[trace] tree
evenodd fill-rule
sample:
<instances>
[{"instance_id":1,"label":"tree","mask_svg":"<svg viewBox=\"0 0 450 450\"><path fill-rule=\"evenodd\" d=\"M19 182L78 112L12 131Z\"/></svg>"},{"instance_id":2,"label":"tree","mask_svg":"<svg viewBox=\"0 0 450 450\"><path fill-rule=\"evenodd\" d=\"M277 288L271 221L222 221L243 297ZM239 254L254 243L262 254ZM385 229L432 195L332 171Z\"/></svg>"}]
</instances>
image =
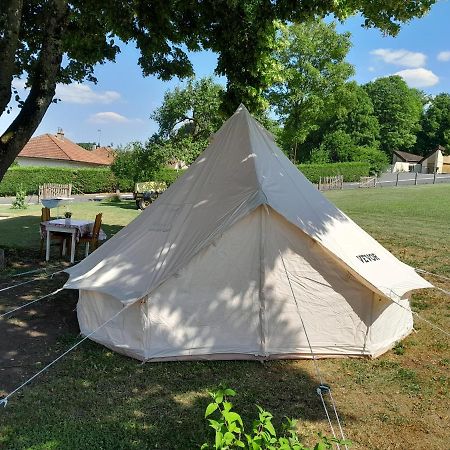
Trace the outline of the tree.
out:
<instances>
[{"instance_id":1,"label":"tree","mask_svg":"<svg viewBox=\"0 0 450 450\"><path fill-rule=\"evenodd\" d=\"M365 85L365 89L372 101L374 108L374 112L378 120L380 128L380 147L390 159L394 150L407 150L414 146L417 138L416 135L420 128L420 120L423 108L424 95L416 89L409 88L404 80L398 76L390 76L388 77L380 78Z\"/></svg>"},{"instance_id":2,"label":"tree","mask_svg":"<svg viewBox=\"0 0 450 450\"><path fill-rule=\"evenodd\" d=\"M275 35L274 20L301 21L333 14L340 20L359 12L365 17L365 27L377 27L391 34L397 33L401 22L426 14L435 0L418 0L414 2L385 1L380 4L371 0L348 0L338 1L296 2L285 0L145 0L2 0L0 8L0 60L2 64L0 75L0 115L10 111L8 105L13 93L13 80L23 75L30 90L26 100L18 99L20 111L0 138L0 180L17 155L36 129L54 98L57 83L88 80L95 81L94 72L95 65L115 58L120 49L117 44L118 39L124 42L134 41L141 53L139 63L145 75L155 74L164 80L175 76L184 77L192 75L192 69L186 51L195 51L202 48L210 49L219 54L217 73L227 77L227 91L224 97L223 110L230 113L242 101L253 111L260 112L265 105L261 95L271 82L270 58Z\"/></svg>"},{"instance_id":3,"label":"tree","mask_svg":"<svg viewBox=\"0 0 450 450\"><path fill-rule=\"evenodd\" d=\"M336 32L335 23L327 24L322 21L314 21L301 24L295 24L288 26L280 25L276 51L273 56L282 69L283 76L269 90L268 97L276 112L283 122L284 126L281 135L282 146L292 159L309 160L310 154L306 147L301 147L309 135L319 128L319 123L325 121L331 110L328 106L331 102L335 92L353 73L353 67L344 60L351 46L349 33L340 34Z\"/></svg>"},{"instance_id":4,"label":"tree","mask_svg":"<svg viewBox=\"0 0 450 450\"><path fill-rule=\"evenodd\" d=\"M164 153L169 155L169 159L182 160L189 164L207 147L209 138L222 125L224 118L220 110L221 100L224 90L222 86L216 83L210 78L203 78L197 81L193 79L189 79L185 87L177 87L173 90L165 93L162 105L150 116L158 123L159 129L154 138L154 143L165 148Z\"/></svg>"},{"instance_id":5,"label":"tree","mask_svg":"<svg viewBox=\"0 0 450 450\"><path fill-rule=\"evenodd\" d=\"M149 139L146 143L136 142L130 143L123 148L119 148L116 153L115 159L111 167L111 169L118 179L131 180L136 183L142 181L152 180L154 176L167 160L167 155L162 148Z\"/></svg>"},{"instance_id":6,"label":"tree","mask_svg":"<svg viewBox=\"0 0 450 450\"><path fill-rule=\"evenodd\" d=\"M431 99L430 103L424 111L421 121L421 131L418 136L417 149L420 154L425 154L431 149L439 145L445 146L450 151L450 94L446 93L441 93Z\"/></svg>"}]
</instances>

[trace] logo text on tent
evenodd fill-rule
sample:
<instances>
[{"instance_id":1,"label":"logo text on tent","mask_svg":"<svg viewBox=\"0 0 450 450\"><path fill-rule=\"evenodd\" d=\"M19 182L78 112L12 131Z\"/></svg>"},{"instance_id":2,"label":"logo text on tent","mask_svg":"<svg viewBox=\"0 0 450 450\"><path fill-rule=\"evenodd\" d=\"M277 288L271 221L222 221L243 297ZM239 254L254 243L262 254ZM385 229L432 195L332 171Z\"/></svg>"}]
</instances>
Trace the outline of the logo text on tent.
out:
<instances>
[{"instance_id":1,"label":"logo text on tent","mask_svg":"<svg viewBox=\"0 0 450 450\"><path fill-rule=\"evenodd\" d=\"M366 263L380 260L380 258L376 255L373 253L369 253L371 254L364 254L355 256L363 263Z\"/></svg>"}]
</instances>

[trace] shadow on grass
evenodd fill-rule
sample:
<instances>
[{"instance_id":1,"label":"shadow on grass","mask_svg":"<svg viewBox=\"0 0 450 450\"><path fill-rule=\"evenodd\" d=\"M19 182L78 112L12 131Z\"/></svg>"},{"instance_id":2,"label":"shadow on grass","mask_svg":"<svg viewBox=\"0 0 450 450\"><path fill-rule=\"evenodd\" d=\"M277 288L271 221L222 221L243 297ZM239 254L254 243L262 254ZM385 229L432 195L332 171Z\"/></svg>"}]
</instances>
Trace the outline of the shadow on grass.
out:
<instances>
[{"instance_id":1,"label":"shadow on grass","mask_svg":"<svg viewBox=\"0 0 450 450\"><path fill-rule=\"evenodd\" d=\"M236 389L238 394L233 400L235 410L242 414L248 430L257 414L256 403L273 412L275 425L279 425L284 416L324 423L324 412L315 390L318 383L301 367L309 362L275 361L263 364L249 361L179 362L141 364L128 358L118 355L91 342L85 342L46 376L25 389L23 395L15 397L2 413L3 443L8 449L33 448L83 449L88 448L129 449L197 449L212 433L204 417L204 411L209 401L208 391L223 383ZM75 341L65 339L57 345L60 353ZM321 424L317 427L328 433L327 429ZM349 416L343 420L354 420Z\"/></svg>"},{"instance_id":2,"label":"shadow on grass","mask_svg":"<svg viewBox=\"0 0 450 450\"><path fill-rule=\"evenodd\" d=\"M257 414L256 403L272 412L278 425L285 416L316 422L318 428L327 433L323 408L316 393L319 382L308 373L313 361L204 361L149 363L143 365L134 360L115 353L91 341L86 341L15 396L11 398L7 408L0 410L0 447L11 449L36 448L78 449L97 448L120 449L196 449L212 435L204 416L204 410L209 402L208 391L223 383L237 390L238 396L232 401L249 428ZM0 391L9 392L38 371L79 340L75 308L78 292L65 290L55 296L31 306L0 322L0 334L6 339L0 339ZM63 284L67 276L62 274L3 294L0 298L0 314L26 302L52 291ZM344 421L353 417L343 417Z\"/></svg>"}]
</instances>

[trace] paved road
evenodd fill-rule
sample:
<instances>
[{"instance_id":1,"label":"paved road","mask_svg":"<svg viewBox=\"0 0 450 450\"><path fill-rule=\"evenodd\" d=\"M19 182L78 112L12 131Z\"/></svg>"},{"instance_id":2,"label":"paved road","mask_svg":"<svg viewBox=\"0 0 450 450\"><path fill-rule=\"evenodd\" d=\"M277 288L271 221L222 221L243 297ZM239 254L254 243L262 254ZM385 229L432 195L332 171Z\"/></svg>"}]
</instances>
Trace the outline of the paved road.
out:
<instances>
[{"instance_id":1,"label":"paved road","mask_svg":"<svg viewBox=\"0 0 450 450\"><path fill-rule=\"evenodd\" d=\"M92 194L76 195L72 195L72 198L74 198L74 202L95 201L100 201L112 194L102 193L100 194ZM11 204L15 197L0 197L0 204L8 205ZM27 202L30 204L38 204L38 199L36 195L27 196ZM123 200L133 200L133 193L121 193L120 195Z\"/></svg>"},{"instance_id":2,"label":"paved road","mask_svg":"<svg viewBox=\"0 0 450 450\"><path fill-rule=\"evenodd\" d=\"M450 183L450 174L437 174L435 179L433 174L425 174L417 173L417 179L415 173L404 172L406 173L385 173L377 178L377 187L389 187L414 185ZM344 183L344 189L360 188L358 181L353 183Z\"/></svg>"}]
</instances>

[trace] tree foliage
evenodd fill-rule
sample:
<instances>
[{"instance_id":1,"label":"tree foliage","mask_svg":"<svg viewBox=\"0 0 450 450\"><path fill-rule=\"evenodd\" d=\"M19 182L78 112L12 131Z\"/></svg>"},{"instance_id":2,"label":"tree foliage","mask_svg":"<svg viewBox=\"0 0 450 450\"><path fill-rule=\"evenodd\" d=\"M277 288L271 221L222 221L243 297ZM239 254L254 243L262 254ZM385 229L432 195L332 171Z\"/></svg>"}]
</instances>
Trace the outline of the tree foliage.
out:
<instances>
[{"instance_id":1,"label":"tree foliage","mask_svg":"<svg viewBox=\"0 0 450 450\"><path fill-rule=\"evenodd\" d=\"M118 179L131 180L135 183L142 181L153 180L155 175L165 163L167 159L167 155L164 148L155 144L153 140L149 139L146 143L133 142L122 148L118 149L114 162L111 167L111 170Z\"/></svg>"},{"instance_id":2,"label":"tree foliage","mask_svg":"<svg viewBox=\"0 0 450 450\"><path fill-rule=\"evenodd\" d=\"M192 76L192 68L187 52L208 48L219 55L216 72L227 77L227 89L223 96L222 110L230 114L242 101L252 112L261 113L267 105L262 94L272 82L274 73L271 57L275 40L274 20L300 22L332 14L341 20L360 12L367 27L377 27L390 34L398 33L401 22L424 15L436 0L418 0L413 2L358 0L295 2L288 0L159 0L3 0L0 5L0 115L10 111L9 103L13 93L13 79L22 76L30 89L26 99L18 98L20 111L0 137L0 180L17 155L35 131L53 100L57 83L88 80L95 81L94 68L98 64L114 60L120 50L119 42L133 42L140 51L139 63L145 76L154 74L163 79Z\"/></svg>"},{"instance_id":3,"label":"tree foliage","mask_svg":"<svg viewBox=\"0 0 450 450\"><path fill-rule=\"evenodd\" d=\"M221 100L224 90L222 86L216 83L210 78L203 78L198 80L190 79L184 87L177 87L173 90L166 92L162 105L150 116L158 123L159 127L158 131L153 138L154 145L161 147L163 153L167 155L168 161L175 160L180 160L189 164L207 147L209 138L222 125L224 118L220 110Z\"/></svg>"},{"instance_id":4,"label":"tree foliage","mask_svg":"<svg viewBox=\"0 0 450 450\"><path fill-rule=\"evenodd\" d=\"M280 138L282 147L293 159L297 159L298 149L306 140L310 134L317 130L320 122L326 121L330 111L330 105L335 92L354 72L353 68L345 59L351 45L349 33L340 34L336 32L335 23L327 24L322 21L312 21L299 24L294 24L289 26L279 25L279 31L274 58L282 69L280 78L269 88L268 98L276 113L282 120L284 125ZM298 160L308 160L310 155L304 152L298 156Z\"/></svg>"},{"instance_id":5,"label":"tree foliage","mask_svg":"<svg viewBox=\"0 0 450 450\"><path fill-rule=\"evenodd\" d=\"M375 114L378 120L380 128L380 148L391 158L394 150L407 150L414 146L416 142L416 135L420 128L420 120L423 108L424 96L419 90L409 88L405 81L400 77L395 75L378 79L365 85L365 88L373 104Z\"/></svg>"},{"instance_id":6,"label":"tree foliage","mask_svg":"<svg viewBox=\"0 0 450 450\"><path fill-rule=\"evenodd\" d=\"M431 99L430 103L424 111L421 121L421 131L418 136L418 140L416 148L419 153L424 154L439 145L443 146L450 150L450 94L446 93L441 93Z\"/></svg>"}]
</instances>

